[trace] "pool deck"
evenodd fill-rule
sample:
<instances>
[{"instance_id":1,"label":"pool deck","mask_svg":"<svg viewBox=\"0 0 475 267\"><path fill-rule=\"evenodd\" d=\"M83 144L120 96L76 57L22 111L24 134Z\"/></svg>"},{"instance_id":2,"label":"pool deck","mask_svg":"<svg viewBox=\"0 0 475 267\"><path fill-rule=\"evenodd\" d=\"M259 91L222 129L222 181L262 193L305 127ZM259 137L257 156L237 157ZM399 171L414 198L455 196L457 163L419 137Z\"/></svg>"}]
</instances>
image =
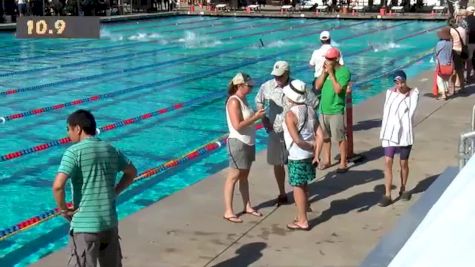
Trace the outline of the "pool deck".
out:
<instances>
[{"instance_id":1,"label":"pool deck","mask_svg":"<svg viewBox=\"0 0 475 267\"><path fill-rule=\"evenodd\" d=\"M317 180L309 186L313 212L308 214L312 228L309 232L299 231L293 232L286 229L286 225L295 217L294 204L278 207L272 205L277 191L271 168L266 163L266 151L259 152L250 174L251 196L254 204L266 215L262 219L244 214L242 224L229 223L222 218L223 207L222 192L227 170L223 170L132 215L120 222L120 228L125 266L217 266L306 266L310 267L329 266L339 267L358 266L378 242L380 238L392 228L402 214L411 206L446 167L457 165L457 146L460 133L469 130L475 85L467 88L465 93L447 101L437 100L431 97L432 73L427 72L410 80L409 85L418 87L421 93L419 108L416 115L415 142L410 161L410 174L408 187L414 191L413 199L409 202L398 201L386 208L376 206L383 191L383 155L378 138L384 93L377 95L354 108L355 151L363 154L367 159L363 164L353 166L347 174L335 174L335 167L325 171L318 171ZM67 261L67 250L63 249L42 259L32 266L64 266ZM235 198L235 211L241 211L242 205L238 189ZM398 168L395 164L395 185L399 186ZM393 198L398 193L394 188Z\"/></svg>"},{"instance_id":2,"label":"pool deck","mask_svg":"<svg viewBox=\"0 0 475 267\"><path fill-rule=\"evenodd\" d=\"M184 5L175 11L167 12L143 13L109 16L100 18L101 22L105 23L112 22L118 22L130 20L139 20L152 19L160 17L179 15L203 16L204 15L209 16L232 17L236 16L243 17L261 17L284 18L298 18L321 19L335 18L336 19L371 19L394 20L437 20L442 21L447 19L446 15L426 13L408 13L400 14L400 13L389 15L378 18L379 13L369 12L352 14L351 12L346 14L333 12L316 14L315 12L307 11L298 11L281 13L280 6L267 5L258 12L254 12L248 13L244 10L224 12L225 11L209 11L204 7L195 6L194 12L189 12L188 6ZM0 31L14 31L16 28L16 23L0 23Z\"/></svg>"}]
</instances>

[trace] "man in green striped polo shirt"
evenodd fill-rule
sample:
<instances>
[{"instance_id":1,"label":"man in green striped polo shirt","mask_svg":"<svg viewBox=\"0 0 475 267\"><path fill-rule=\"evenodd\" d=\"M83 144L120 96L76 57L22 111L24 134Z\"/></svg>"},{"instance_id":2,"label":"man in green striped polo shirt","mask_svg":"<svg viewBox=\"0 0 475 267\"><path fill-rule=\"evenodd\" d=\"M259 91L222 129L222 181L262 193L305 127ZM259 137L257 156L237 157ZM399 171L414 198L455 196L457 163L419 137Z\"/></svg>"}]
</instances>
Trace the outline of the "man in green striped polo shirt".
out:
<instances>
[{"instance_id":1,"label":"man in green striped polo shirt","mask_svg":"<svg viewBox=\"0 0 475 267\"><path fill-rule=\"evenodd\" d=\"M67 122L68 135L74 144L66 150L62 158L60 166L53 185L53 191L56 202L64 217L71 222L70 239L71 256L67 266L87 267L100 265L109 267L122 266L121 261L122 256L119 242L118 229L118 222L116 208L116 199L119 193L129 186L137 174L136 168L121 152L109 144L96 137L96 123L94 117L88 110L77 110L68 117ZM65 200L65 185L68 178L71 178L73 204L73 208L67 208ZM116 177L119 172L123 172L123 175L116 186Z\"/></svg>"}]
</instances>

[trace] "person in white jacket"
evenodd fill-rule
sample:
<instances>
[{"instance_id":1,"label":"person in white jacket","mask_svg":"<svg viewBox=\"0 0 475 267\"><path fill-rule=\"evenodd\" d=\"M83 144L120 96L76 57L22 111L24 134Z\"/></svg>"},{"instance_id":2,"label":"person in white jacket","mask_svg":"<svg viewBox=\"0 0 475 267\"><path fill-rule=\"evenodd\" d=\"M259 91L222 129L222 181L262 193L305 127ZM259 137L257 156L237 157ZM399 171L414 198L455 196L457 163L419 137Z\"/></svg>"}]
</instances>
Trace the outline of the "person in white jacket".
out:
<instances>
[{"instance_id":1,"label":"person in white jacket","mask_svg":"<svg viewBox=\"0 0 475 267\"><path fill-rule=\"evenodd\" d=\"M404 71L398 69L394 74L395 87L388 90L386 94L380 137L385 156L385 194L380 201L379 205L384 207L392 204L391 191L393 177L392 172L393 160L395 153L399 153L401 170L400 172L401 186L399 191L399 195L402 200L410 200L411 196L410 192L406 190L406 186L408 178L409 170L408 160L414 140L413 125L413 118L418 104L419 92L417 88L411 89L406 82L407 77Z\"/></svg>"}]
</instances>

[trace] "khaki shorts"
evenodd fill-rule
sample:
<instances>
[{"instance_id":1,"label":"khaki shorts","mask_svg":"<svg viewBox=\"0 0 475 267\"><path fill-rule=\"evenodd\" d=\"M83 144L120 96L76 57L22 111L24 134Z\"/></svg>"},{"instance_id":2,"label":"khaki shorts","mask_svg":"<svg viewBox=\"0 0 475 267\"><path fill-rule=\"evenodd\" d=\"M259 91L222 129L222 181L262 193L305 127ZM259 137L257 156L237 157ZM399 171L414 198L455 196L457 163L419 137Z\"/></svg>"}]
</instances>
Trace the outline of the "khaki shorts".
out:
<instances>
[{"instance_id":1,"label":"khaki shorts","mask_svg":"<svg viewBox=\"0 0 475 267\"><path fill-rule=\"evenodd\" d=\"M69 242L70 250L70 256L67 267L96 267L98 261L100 266L115 267L121 267L122 256L117 227L109 230L97 233L76 233L70 232Z\"/></svg>"},{"instance_id":2,"label":"khaki shorts","mask_svg":"<svg viewBox=\"0 0 475 267\"><path fill-rule=\"evenodd\" d=\"M283 165L287 164L287 160L288 154L285 144L283 133L280 133L270 132L268 137L267 156L267 160L268 164L273 165Z\"/></svg>"},{"instance_id":3,"label":"khaki shorts","mask_svg":"<svg viewBox=\"0 0 475 267\"><path fill-rule=\"evenodd\" d=\"M345 125L344 120L344 114L328 115L320 114L320 124L322 128L324 137L323 135L324 140L327 140L331 138L334 142L340 142L346 139Z\"/></svg>"}]
</instances>

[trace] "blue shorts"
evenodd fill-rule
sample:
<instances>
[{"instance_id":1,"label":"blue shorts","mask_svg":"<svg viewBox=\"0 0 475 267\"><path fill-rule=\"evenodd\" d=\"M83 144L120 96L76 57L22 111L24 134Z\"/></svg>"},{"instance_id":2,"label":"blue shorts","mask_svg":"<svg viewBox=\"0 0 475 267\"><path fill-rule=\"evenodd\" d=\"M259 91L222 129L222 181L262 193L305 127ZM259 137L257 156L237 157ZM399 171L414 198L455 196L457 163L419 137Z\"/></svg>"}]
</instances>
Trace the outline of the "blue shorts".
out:
<instances>
[{"instance_id":1,"label":"blue shorts","mask_svg":"<svg viewBox=\"0 0 475 267\"><path fill-rule=\"evenodd\" d=\"M397 146L384 147L384 153L386 157L394 158L395 153L399 153L401 161L402 160L408 160L412 147L412 145L408 146L406 146L396 147Z\"/></svg>"}]
</instances>

